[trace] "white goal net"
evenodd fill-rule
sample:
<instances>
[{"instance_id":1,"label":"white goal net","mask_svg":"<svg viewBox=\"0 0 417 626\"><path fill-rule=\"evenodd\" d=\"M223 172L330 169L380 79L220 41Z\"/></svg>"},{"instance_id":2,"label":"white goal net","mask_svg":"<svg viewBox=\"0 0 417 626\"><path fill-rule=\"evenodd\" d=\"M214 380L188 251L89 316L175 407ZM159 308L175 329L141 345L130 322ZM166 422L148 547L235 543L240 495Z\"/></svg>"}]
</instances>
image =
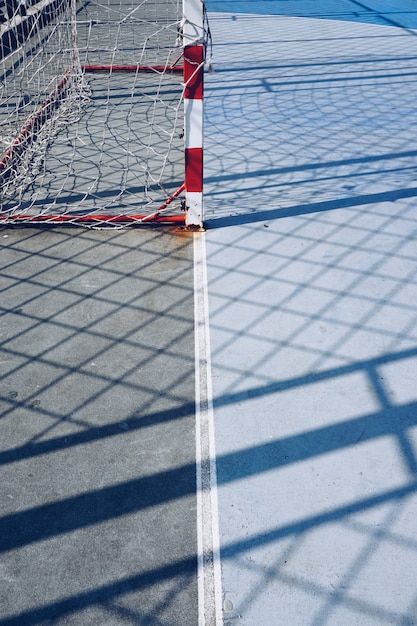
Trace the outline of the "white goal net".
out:
<instances>
[{"instance_id":1,"label":"white goal net","mask_svg":"<svg viewBox=\"0 0 417 626\"><path fill-rule=\"evenodd\" d=\"M186 186L184 180L184 79L183 0L40 0L5 0L1 19L0 78L1 103L0 108L0 223L61 222L93 225L135 223L151 220L184 222Z\"/></svg>"}]
</instances>

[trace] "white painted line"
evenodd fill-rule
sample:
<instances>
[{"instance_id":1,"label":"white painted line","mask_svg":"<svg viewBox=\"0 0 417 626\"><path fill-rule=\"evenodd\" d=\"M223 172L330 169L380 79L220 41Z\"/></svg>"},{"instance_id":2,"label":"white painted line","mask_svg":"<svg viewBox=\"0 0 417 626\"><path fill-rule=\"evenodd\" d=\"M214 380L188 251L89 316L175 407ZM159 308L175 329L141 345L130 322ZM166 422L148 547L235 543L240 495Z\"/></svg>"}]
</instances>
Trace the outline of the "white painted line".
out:
<instances>
[{"instance_id":1,"label":"white painted line","mask_svg":"<svg viewBox=\"0 0 417 626\"><path fill-rule=\"evenodd\" d=\"M219 626L223 625L219 529L215 445L214 420L212 393L208 301L205 233L194 233L194 298L195 334L196 426L197 502L197 539L198 561L198 626Z\"/></svg>"}]
</instances>

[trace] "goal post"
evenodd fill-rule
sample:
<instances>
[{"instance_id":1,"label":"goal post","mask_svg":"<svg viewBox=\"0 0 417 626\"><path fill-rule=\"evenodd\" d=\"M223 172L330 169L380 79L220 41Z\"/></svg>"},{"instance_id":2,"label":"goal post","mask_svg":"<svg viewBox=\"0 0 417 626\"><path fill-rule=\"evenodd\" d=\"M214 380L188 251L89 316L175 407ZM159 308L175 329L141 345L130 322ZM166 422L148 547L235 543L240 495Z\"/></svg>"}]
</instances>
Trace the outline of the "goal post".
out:
<instances>
[{"instance_id":1,"label":"goal post","mask_svg":"<svg viewBox=\"0 0 417 626\"><path fill-rule=\"evenodd\" d=\"M0 24L1 45L0 50L0 223L67 223L97 226L135 224L150 222L182 223L191 228L201 228L203 224L203 90L207 43L209 38L204 0L61 0L27 0L23 11L14 0L15 12L4 16Z\"/></svg>"},{"instance_id":2,"label":"goal post","mask_svg":"<svg viewBox=\"0 0 417 626\"><path fill-rule=\"evenodd\" d=\"M203 214L203 102L204 80L204 64L205 58L203 9L202 0L183 0L184 83L185 87L184 96L184 125L185 147L185 180L187 225L197 225L202 226Z\"/></svg>"}]
</instances>

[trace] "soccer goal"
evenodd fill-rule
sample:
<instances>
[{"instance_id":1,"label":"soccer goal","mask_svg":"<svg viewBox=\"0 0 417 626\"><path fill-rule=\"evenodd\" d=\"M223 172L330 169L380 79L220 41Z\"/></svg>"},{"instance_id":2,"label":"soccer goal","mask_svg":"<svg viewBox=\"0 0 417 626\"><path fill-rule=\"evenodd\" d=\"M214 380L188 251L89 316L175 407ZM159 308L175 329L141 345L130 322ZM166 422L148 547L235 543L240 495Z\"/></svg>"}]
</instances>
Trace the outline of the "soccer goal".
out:
<instances>
[{"instance_id":1,"label":"soccer goal","mask_svg":"<svg viewBox=\"0 0 417 626\"><path fill-rule=\"evenodd\" d=\"M153 221L183 224L200 229L203 223L203 79L209 36L204 0L5 0L0 27L0 137L0 223L67 223L97 226L135 224Z\"/></svg>"}]
</instances>

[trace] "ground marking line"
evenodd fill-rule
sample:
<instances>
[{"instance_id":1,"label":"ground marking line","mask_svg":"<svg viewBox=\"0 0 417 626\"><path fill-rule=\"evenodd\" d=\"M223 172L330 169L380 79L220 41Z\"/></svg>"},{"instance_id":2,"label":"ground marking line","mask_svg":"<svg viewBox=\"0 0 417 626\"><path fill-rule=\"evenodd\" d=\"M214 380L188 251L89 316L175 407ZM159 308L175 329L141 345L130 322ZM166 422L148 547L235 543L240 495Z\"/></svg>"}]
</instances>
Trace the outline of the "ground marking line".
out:
<instances>
[{"instance_id":1,"label":"ground marking line","mask_svg":"<svg viewBox=\"0 0 417 626\"><path fill-rule=\"evenodd\" d=\"M197 529L198 591L198 626L219 626L223 625L218 511L214 421L211 369L208 299L205 232L194 234L194 310L195 352L196 431Z\"/></svg>"}]
</instances>

